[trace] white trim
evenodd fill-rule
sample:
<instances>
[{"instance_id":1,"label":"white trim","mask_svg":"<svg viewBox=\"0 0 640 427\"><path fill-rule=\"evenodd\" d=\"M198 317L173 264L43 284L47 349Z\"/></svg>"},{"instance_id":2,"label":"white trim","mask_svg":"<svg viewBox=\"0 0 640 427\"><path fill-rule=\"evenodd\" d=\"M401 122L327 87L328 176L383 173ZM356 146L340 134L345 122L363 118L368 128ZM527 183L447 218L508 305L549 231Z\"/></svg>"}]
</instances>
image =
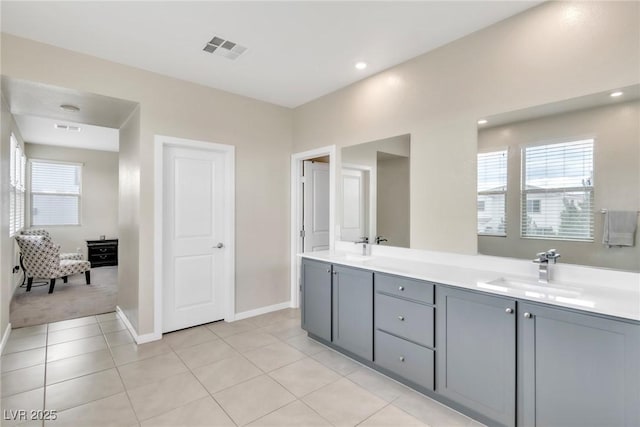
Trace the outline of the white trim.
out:
<instances>
[{"instance_id":1,"label":"white trim","mask_svg":"<svg viewBox=\"0 0 640 427\"><path fill-rule=\"evenodd\" d=\"M137 344L142 344L153 341L159 340L162 338L162 334L159 335L155 333L146 334L142 335L138 335L136 330L135 330L127 317L119 306L116 306L116 314L125 325Z\"/></svg>"},{"instance_id":2,"label":"white trim","mask_svg":"<svg viewBox=\"0 0 640 427\"><path fill-rule=\"evenodd\" d=\"M298 274L299 266L299 260L297 254L303 252L299 232L302 226L302 162L306 160L329 155L329 170L330 188L329 213L330 217L329 224L329 244L330 250L333 250L335 243L335 217L336 195L336 146L332 145L294 154L291 157L291 175L290 179L291 185L290 194L291 206L290 249L291 247L290 260L290 287L291 299L290 303L292 308L297 308L299 305L298 297L299 293Z\"/></svg>"},{"instance_id":3,"label":"white trim","mask_svg":"<svg viewBox=\"0 0 640 427\"><path fill-rule=\"evenodd\" d=\"M229 267L226 272L225 283L229 284L226 290L227 294L225 300L225 321L231 321L235 320L235 146L173 137L160 135L154 135L154 215L155 219L154 226L154 333L149 335L162 338L162 316L163 302L162 298L163 278L163 153L165 146L171 146L221 152L225 154L225 178L226 186L225 191L228 202L225 214L227 221L225 228L224 240L227 250L224 255L228 258L226 263ZM147 336L143 335L140 339Z\"/></svg>"},{"instance_id":4,"label":"white trim","mask_svg":"<svg viewBox=\"0 0 640 427\"><path fill-rule=\"evenodd\" d=\"M2 336L2 339L0 343L0 354L3 354L4 350L5 347L9 339L12 330L11 323L8 323L8 324Z\"/></svg>"},{"instance_id":5,"label":"white trim","mask_svg":"<svg viewBox=\"0 0 640 427\"><path fill-rule=\"evenodd\" d=\"M241 312L235 314L235 321L240 320L272 312L277 311L291 307L291 301L285 302L269 306L262 307L257 309Z\"/></svg>"}]
</instances>

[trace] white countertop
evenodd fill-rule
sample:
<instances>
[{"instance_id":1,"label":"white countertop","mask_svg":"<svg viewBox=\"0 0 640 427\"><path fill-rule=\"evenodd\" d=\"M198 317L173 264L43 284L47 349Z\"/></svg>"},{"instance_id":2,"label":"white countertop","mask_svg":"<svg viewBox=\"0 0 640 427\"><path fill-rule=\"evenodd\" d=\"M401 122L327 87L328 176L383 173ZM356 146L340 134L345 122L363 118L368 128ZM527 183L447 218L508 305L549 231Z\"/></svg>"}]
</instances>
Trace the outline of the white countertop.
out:
<instances>
[{"instance_id":1,"label":"white countertop","mask_svg":"<svg viewBox=\"0 0 640 427\"><path fill-rule=\"evenodd\" d=\"M418 279L452 286L495 294L513 298L575 309L633 320L640 321L640 286L614 286L596 285L582 281L578 282L552 281L548 285L536 283L536 277L521 275L515 275L510 272L504 272L470 268L462 263L458 265L443 264L403 258L375 255L364 259L358 255L351 252L321 251L301 254L301 257ZM510 282L499 281L506 277Z\"/></svg>"}]
</instances>

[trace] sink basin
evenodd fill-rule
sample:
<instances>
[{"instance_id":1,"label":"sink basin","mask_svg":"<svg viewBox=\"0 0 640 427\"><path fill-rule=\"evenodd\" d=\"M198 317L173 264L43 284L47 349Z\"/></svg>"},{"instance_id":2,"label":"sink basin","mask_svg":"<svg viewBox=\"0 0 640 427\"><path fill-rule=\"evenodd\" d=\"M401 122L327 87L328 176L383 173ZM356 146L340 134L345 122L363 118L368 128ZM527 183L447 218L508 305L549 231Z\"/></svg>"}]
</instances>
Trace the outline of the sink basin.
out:
<instances>
[{"instance_id":1,"label":"sink basin","mask_svg":"<svg viewBox=\"0 0 640 427\"><path fill-rule=\"evenodd\" d=\"M567 287L558 287L551 284L544 284L524 279L504 277L500 277L500 278L490 281L479 287L485 287L491 289L492 287L497 290L517 289L532 292L543 294L548 294L568 296L576 296L580 295L580 290Z\"/></svg>"},{"instance_id":2,"label":"sink basin","mask_svg":"<svg viewBox=\"0 0 640 427\"><path fill-rule=\"evenodd\" d=\"M348 253L341 256L339 257L349 261L366 261L372 259L373 257L369 255L363 255Z\"/></svg>"}]
</instances>

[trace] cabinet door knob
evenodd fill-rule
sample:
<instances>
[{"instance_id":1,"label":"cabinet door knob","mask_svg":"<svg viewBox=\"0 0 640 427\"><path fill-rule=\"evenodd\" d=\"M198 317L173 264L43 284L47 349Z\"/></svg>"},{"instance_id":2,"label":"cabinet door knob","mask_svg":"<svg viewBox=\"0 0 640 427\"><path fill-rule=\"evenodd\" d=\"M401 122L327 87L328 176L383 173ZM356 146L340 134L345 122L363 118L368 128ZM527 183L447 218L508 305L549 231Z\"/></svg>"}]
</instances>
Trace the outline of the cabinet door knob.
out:
<instances>
[{"instance_id":1,"label":"cabinet door knob","mask_svg":"<svg viewBox=\"0 0 640 427\"><path fill-rule=\"evenodd\" d=\"M505 311L507 314L511 314L515 311L511 308L506 308Z\"/></svg>"},{"instance_id":2,"label":"cabinet door knob","mask_svg":"<svg viewBox=\"0 0 640 427\"><path fill-rule=\"evenodd\" d=\"M403 321L405 320L405 317L401 315L399 317L398 315L398 320Z\"/></svg>"},{"instance_id":3,"label":"cabinet door knob","mask_svg":"<svg viewBox=\"0 0 640 427\"><path fill-rule=\"evenodd\" d=\"M405 362L405 358L404 356L400 356L399 359L400 362Z\"/></svg>"},{"instance_id":4,"label":"cabinet door knob","mask_svg":"<svg viewBox=\"0 0 640 427\"><path fill-rule=\"evenodd\" d=\"M404 286L399 286L398 289L400 291L404 291L405 290Z\"/></svg>"},{"instance_id":5,"label":"cabinet door knob","mask_svg":"<svg viewBox=\"0 0 640 427\"><path fill-rule=\"evenodd\" d=\"M532 314L528 312L525 312L524 315L525 318L531 318L532 316Z\"/></svg>"},{"instance_id":6,"label":"cabinet door knob","mask_svg":"<svg viewBox=\"0 0 640 427\"><path fill-rule=\"evenodd\" d=\"M327 269L327 273L331 273L331 269L329 269L331 268Z\"/></svg>"}]
</instances>

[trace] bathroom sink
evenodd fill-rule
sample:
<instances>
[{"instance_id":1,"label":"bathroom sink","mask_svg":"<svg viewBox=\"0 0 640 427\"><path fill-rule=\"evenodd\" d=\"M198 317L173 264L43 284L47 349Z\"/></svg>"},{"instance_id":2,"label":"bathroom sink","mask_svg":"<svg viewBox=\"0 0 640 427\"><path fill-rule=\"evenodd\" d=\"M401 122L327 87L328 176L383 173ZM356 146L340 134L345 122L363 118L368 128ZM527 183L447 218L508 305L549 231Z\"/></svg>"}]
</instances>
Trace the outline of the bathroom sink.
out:
<instances>
[{"instance_id":1,"label":"bathroom sink","mask_svg":"<svg viewBox=\"0 0 640 427\"><path fill-rule=\"evenodd\" d=\"M348 261L366 261L372 259L373 257L369 255L363 255L348 253L347 253L337 257L344 259Z\"/></svg>"},{"instance_id":2,"label":"bathroom sink","mask_svg":"<svg viewBox=\"0 0 640 427\"><path fill-rule=\"evenodd\" d=\"M567 287L558 287L553 285L553 283L549 284L545 284L530 280L517 278L501 277L500 278L487 282L484 287L490 288L493 287L497 289L504 288L504 290L511 289L515 289L544 294L548 294L568 296L576 296L580 295L580 291L581 290Z\"/></svg>"}]
</instances>

